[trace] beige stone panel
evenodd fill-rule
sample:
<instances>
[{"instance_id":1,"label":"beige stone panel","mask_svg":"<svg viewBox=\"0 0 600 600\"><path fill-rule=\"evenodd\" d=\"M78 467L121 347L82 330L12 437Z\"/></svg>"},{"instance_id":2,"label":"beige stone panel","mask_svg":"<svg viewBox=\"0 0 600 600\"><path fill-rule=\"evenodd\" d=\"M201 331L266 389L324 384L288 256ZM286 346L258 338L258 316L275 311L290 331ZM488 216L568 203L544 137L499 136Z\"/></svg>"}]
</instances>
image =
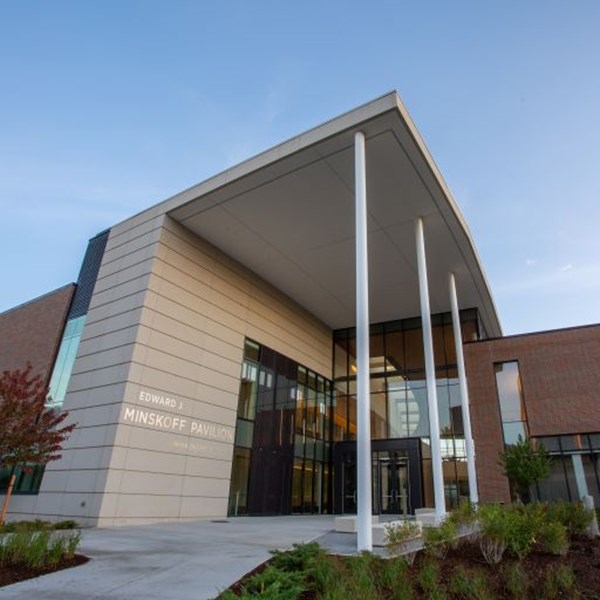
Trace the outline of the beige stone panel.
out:
<instances>
[{"instance_id":1,"label":"beige stone panel","mask_svg":"<svg viewBox=\"0 0 600 600\"><path fill-rule=\"evenodd\" d=\"M273 336L289 344L291 340L306 354L317 351L323 353L324 347L317 348L312 342L309 330L308 334L306 324L304 329L298 327L294 333L289 322L285 322L280 318L276 321L267 319L252 309L247 320L251 325L266 332L268 332Z\"/></svg>"},{"instance_id":2,"label":"beige stone panel","mask_svg":"<svg viewBox=\"0 0 600 600\"><path fill-rule=\"evenodd\" d=\"M302 309L296 307L296 311L285 309L285 305L254 301L249 304L248 320L260 327L271 325L280 327L286 338L300 341L308 347L318 352L323 352L324 347L329 346L331 339L331 332L328 328L325 332L322 325L316 325L312 317ZM284 310L278 310L283 306Z\"/></svg>"},{"instance_id":3,"label":"beige stone panel","mask_svg":"<svg viewBox=\"0 0 600 600\"><path fill-rule=\"evenodd\" d=\"M183 487L182 496L197 496L219 498L229 498L229 478L225 479L224 478L214 479L195 477L187 477L183 478Z\"/></svg>"},{"instance_id":4,"label":"beige stone panel","mask_svg":"<svg viewBox=\"0 0 600 600\"><path fill-rule=\"evenodd\" d=\"M205 383L197 383L195 390L195 397L201 401L217 406L225 408L236 412L237 410L239 391L239 383L236 391L229 391L208 385Z\"/></svg>"},{"instance_id":5,"label":"beige stone panel","mask_svg":"<svg viewBox=\"0 0 600 600\"><path fill-rule=\"evenodd\" d=\"M111 445L115 437L117 426L113 424L109 425L102 425L91 427L82 427L75 415L73 418L78 425L71 434L68 440L68 446L70 449L90 447L101 447Z\"/></svg>"},{"instance_id":6,"label":"beige stone panel","mask_svg":"<svg viewBox=\"0 0 600 600\"><path fill-rule=\"evenodd\" d=\"M116 269L111 263L112 271L107 270L102 278L96 281L94 289L94 293L101 293L125 282L134 280L147 275L152 271L153 259L145 259L126 266L122 264L120 269Z\"/></svg>"},{"instance_id":7,"label":"beige stone panel","mask_svg":"<svg viewBox=\"0 0 600 600\"><path fill-rule=\"evenodd\" d=\"M118 299L113 302L107 303L100 306L95 306L93 296L91 301L86 323L95 323L107 319L112 318L116 315L141 308L144 304L145 291L144 290L127 297Z\"/></svg>"},{"instance_id":8,"label":"beige stone panel","mask_svg":"<svg viewBox=\"0 0 600 600\"><path fill-rule=\"evenodd\" d=\"M45 480L52 471L74 470L79 469L98 469L107 468L110 462L112 447L108 446L103 448L81 448L73 449L65 448L62 452L62 458L49 464L46 469Z\"/></svg>"},{"instance_id":9,"label":"beige stone panel","mask_svg":"<svg viewBox=\"0 0 600 600\"><path fill-rule=\"evenodd\" d=\"M115 249L128 242L141 236L145 236L150 232L160 227L165 217L161 214L160 216L152 218L147 218L140 221L136 221L129 219L112 228L111 231L109 241L111 249Z\"/></svg>"},{"instance_id":10,"label":"beige stone panel","mask_svg":"<svg viewBox=\"0 0 600 600\"><path fill-rule=\"evenodd\" d=\"M105 426L109 426L118 423L121 410L121 402L118 403L93 405L88 407L72 410L68 407L66 407L69 411L69 416L82 427Z\"/></svg>"},{"instance_id":11,"label":"beige stone panel","mask_svg":"<svg viewBox=\"0 0 600 600\"><path fill-rule=\"evenodd\" d=\"M92 493L80 494L68 494L62 492L49 492L42 494L36 507L40 515L60 517L67 518L86 514L87 502L91 500ZM82 501L86 503L86 506L81 506Z\"/></svg>"},{"instance_id":12,"label":"beige stone panel","mask_svg":"<svg viewBox=\"0 0 600 600\"><path fill-rule=\"evenodd\" d=\"M213 382L218 381L218 387L232 392L237 393L239 385L239 370L236 366L235 372L232 367L230 372L218 371L212 369L208 369L198 362L194 362L186 359L161 352L152 348L146 348L144 359L144 366L165 371L178 376L198 381L205 381L209 385L214 385ZM228 364L223 366L226 368L230 366Z\"/></svg>"},{"instance_id":13,"label":"beige stone panel","mask_svg":"<svg viewBox=\"0 0 600 600\"><path fill-rule=\"evenodd\" d=\"M168 281L155 276L151 276L149 284L149 289L160 295L163 298L168 298L186 307L192 307L196 312L206 315L211 319L227 325L238 331L242 331L245 323L244 319L239 317L240 309L234 305L227 307L212 303L191 292L173 285ZM166 314L171 314L166 311L160 311ZM155 306L159 309L160 303Z\"/></svg>"},{"instance_id":14,"label":"beige stone panel","mask_svg":"<svg viewBox=\"0 0 600 600\"><path fill-rule=\"evenodd\" d=\"M113 248L112 243L107 243L102 262L103 265L107 265L128 255L143 249L154 245L158 240L160 236L161 230L160 228L153 228L144 235L138 236Z\"/></svg>"},{"instance_id":15,"label":"beige stone panel","mask_svg":"<svg viewBox=\"0 0 600 600\"><path fill-rule=\"evenodd\" d=\"M189 290L198 298L221 307L235 314L244 315L246 311L246 307L248 300L247 294L232 286L227 286L221 279L217 280L214 275L197 264L187 272L181 271L164 262L161 269L154 272L164 281L180 289ZM231 288L229 290L223 289L227 287Z\"/></svg>"},{"instance_id":16,"label":"beige stone panel","mask_svg":"<svg viewBox=\"0 0 600 600\"><path fill-rule=\"evenodd\" d=\"M19 520L27 518L40 518L37 509L37 497L30 495L13 495L10 500L8 511L8 520L12 520L10 516L18 516ZM4 501L4 494L0 494L0 501Z\"/></svg>"},{"instance_id":17,"label":"beige stone panel","mask_svg":"<svg viewBox=\"0 0 600 600\"><path fill-rule=\"evenodd\" d=\"M115 517L120 518L134 518L138 519L149 518L154 518L173 519L179 517L180 511L180 498L176 496L153 495L147 494L124 494L122 493L118 495Z\"/></svg>"},{"instance_id":18,"label":"beige stone panel","mask_svg":"<svg viewBox=\"0 0 600 600\"><path fill-rule=\"evenodd\" d=\"M166 473L182 475L185 471L185 456L183 455L140 449L132 447L127 452L124 466L124 470L131 471L162 473Z\"/></svg>"},{"instance_id":19,"label":"beige stone panel","mask_svg":"<svg viewBox=\"0 0 600 600\"><path fill-rule=\"evenodd\" d=\"M113 260L109 263L102 263L98 274L97 281L101 281L131 267L147 263L151 265L154 261L155 245L150 245L125 255L120 258Z\"/></svg>"},{"instance_id":20,"label":"beige stone panel","mask_svg":"<svg viewBox=\"0 0 600 600\"><path fill-rule=\"evenodd\" d=\"M235 345L228 341L224 341L218 338L179 322L165 315L154 313L154 317L152 321L152 328L145 326L141 327L140 334L153 332L152 343L149 338L145 338L143 343L160 349L162 345L163 336L175 338L191 346L209 350L214 354L218 355L235 362L240 363L242 358L242 350L240 345Z\"/></svg>"},{"instance_id":21,"label":"beige stone panel","mask_svg":"<svg viewBox=\"0 0 600 600\"><path fill-rule=\"evenodd\" d=\"M233 426L212 424L204 419L196 420L185 418L184 429L181 433L154 428L150 426L127 423L122 423L115 435L115 444L127 448L143 450L148 450L152 452L175 454L185 456L194 455L223 460L230 460L235 431ZM129 456L122 468L128 468ZM146 470L138 466L133 470ZM156 468L149 463L151 468Z\"/></svg>"},{"instance_id":22,"label":"beige stone panel","mask_svg":"<svg viewBox=\"0 0 600 600\"><path fill-rule=\"evenodd\" d=\"M106 477L108 472L107 468L97 470L81 470L69 471L67 474L66 486L63 490L68 493L77 493L102 492L105 486Z\"/></svg>"},{"instance_id":23,"label":"beige stone panel","mask_svg":"<svg viewBox=\"0 0 600 600\"><path fill-rule=\"evenodd\" d=\"M152 472L140 472L128 470L121 472L116 471L111 473L107 481L105 491L109 493L114 492L122 494L145 494L169 496L176 495L181 495L182 483L182 476L177 474L160 473Z\"/></svg>"},{"instance_id":24,"label":"beige stone panel","mask_svg":"<svg viewBox=\"0 0 600 600\"><path fill-rule=\"evenodd\" d=\"M97 308L106 304L115 302L116 300L130 296L148 287L148 281L150 277L150 273L146 273L134 279L130 279L120 283L114 281L113 285L103 290L94 289L94 303L93 307Z\"/></svg>"},{"instance_id":25,"label":"beige stone panel","mask_svg":"<svg viewBox=\"0 0 600 600\"><path fill-rule=\"evenodd\" d=\"M171 299L149 292L149 296L153 295L156 301L151 307L147 306L141 318L141 323L146 326L160 330L165 319L173 320L190 329L190 336L195 330L200 334L205 333L226 343L241 347L243 342L243 331L232 331L232 326L239 325L239 320L228 321L224 323L213 320L214 314L204 314L197 312L197 305L192 308L184 306Z\"/></svg>"},{"instance_id":26,"label":"beige stone panel","mask_svg":"<svg viewBox=\"0 0 600 600\"><path fill-rule=\"evenodd\" d=\"M105 351L122 346L135 343L139 338L136 326L131 326L126 328L101 334L92 338L88 335L86 338L81 340L76 355L80 358L100 352Z\"/></svg>"},{"instance_id":27,"label":"beige stone panel","mask_svg":"<svg viewBox=\"0 0 600 600\"><path fill-rule=\"evenodd\" d=\"M191 398L195 397L196 391L196 381L192 379L182 378L167 372L144 366L137 374L130 372L129 381L145 389L152 390L164 390L175 396Z\"/></svg>"},{"instance_id":28,"label":"beige stone panel","mask_svg":"<svg viewBox=\"0 0 600 600\"><path fill-rule=\"evenodd\" d=\"M240 378L239 380L240 373L239 369L235 376L231 376L214 370L203 367L200 367L199 374L199 380L205 382L208 386L213 386L233 394L238 394L239 390Z\"/></svg>"},{"instance_id":29,"label":"beige stone panel","mask_svg":"<svg viewBox=\"0 0 600 600\"><path fill-rule=\"evenodd\" d=\"M131 387L123 397L124 401L121 413L121 420L125 417L125 407L156 412L161 414L187 418L200 418L222 424L228 424L234 419L237 408L237 396L229 398L224 406L219 405L212 402L214 389L203 386L203 395L190 398L179 394L173 394L171 390L163 390L152 387L135 385ZM128 422L133 417L129 413Z\"/></svg>"},{"instance_id":30,"label":"beige stone panel","mask_svg":"<svg viewBox=\"0 0 600 600\"><path fill-rule=\"evenodd\" d=\"M225 517L227 513L228 498L192 497L182 497L180 515L183 518L206 518Z\"/></svg>"},{"instance_id":31,"label":"beige stone panel","mask_svg":"<svg viewBox=\"0 0 600 600\"><path fill-rule=\"evenodd\" d=\"M217 406L207 403L211 400L209 396L204 403L201 399L192 404L192 418L208 422L235 428L235 424L237 415L237 406L226 407Z\"/></svg>"},{"instance_id":32,"label":"beige stone panel","mask_svg":"<svg viewBox=\"0 0 600 600\"><path fill-rule=\"evenodd\" d=\"M215 354L207 349L202 356L202 365L206 368L221 373L225 373L234 378L239 382L241 371L241 362L227 359L219 355Z\"/></svg>"},{"instance_id":33,"label":"beige stone panel","mask_svg":"<svg viewBox=\"0 0 600 600\"><path fill-rule=\"evenodd\" d=\"M127 380L128 368L129 364L122 364L97 370L91 370L84 373L74 373L69 384L68 391L78 391L112 385L116 383L124 382Z\"/></svg>"},{"instance_id":34,"label":"beige stone panel","mask_svg":"<svg viewBox=\"0 0 600 600\"><path fill-rule=\"evenodd\" d=\"M223 461L193 456L188 456L185 467L185 471L186 475L190 475L195 477L218 478L226 479L229 481L231 474L231 461Z\"/></svg>"},{"instance_id":35,"label":"beige stone panel","mask_svg":"<svg viewBox=\"0 0 600 600\"><path fill-rule=\"evenodd\" d=\"M144 333L146 347L168 354L192 360L199 363L203 362L204 347L198 345L188 343L157 330L153 329ZM203 336L199 336L201 342Z\"/></svg>"},{"instance_id":36,"label":"beige stone panel","mask_svg":"<svg viewBox=\"0 0 600 600\"><path fill-rule=\"evenodd\" d=\"M53 470L50 477L46 474L45 474L41 488L43 493L48 493L63 492L66 490L69 477L70 471L66 470L58 471L60 470Z\"/></svg>"},{"instance_id":37,"label":"beige stone panel","mask_svg":"<svg viewBox=\"0 0 600 600\"><path fill-rule=\"evenodd\" d=\"M73 373L79 373L89 371L96 371L120 365L124 363L129 363L136 348L134 344L130 343L122 346L115 346L107 350L99 351L86 355L78 355L76 363L73 369Z\"/></svg>"},{"instance_id":38,"label":"beige stone panel","mask_svg":"<svg viewBox=\"0 0 600 600\"><path fill-rule=\"evenodd\" d=\"M283 340L270 334L269 332L258 329L249 323L246 332L247 337L276 351L309 368L326 377L330 378L331 372L330 355L326 363L323 357L315 358L314 354L302 351L289 340Z\"/></svg>"},{"instance_id":39,"label":"beige stone panel","mask_svg":"<svg viewBox=\"0 0 600 600\"><path fill-rule=\"evenodd\" d=\"M172 270L181 273L186 273L197 282L243 303L247 302L249 291L252 285L248 280L213 258L206 255L188 244L184 247L169 247L169 242L161 239L157 252L157 264L163 263L161 274Z\"/></svg>"},{"instance_id":40,"label":"beige stone panel","mask_svg":"<svg viewBox=\"0 0 600 600\"><path fill-rule=\"evenodd\" d=\"M194 262L201 265L243 292L248 292L250 281L248 275L250 271L218 249L172 220L167 218L164 223L161 239L161 245L170 250L163 255L159 253L159 257L167 261L172 260L175 266L182 265L182 270L186 271L185 264L173 257L174 253L184 258L189 257Z\"/></svg>"},{"instance_id":41,"label":"beige stone panel","mask_svg":"<svg viewBox=\"0 0 600 600\"><path fill-rule=\"evenodd\" d=\"M90 322L87 318L83 333L81 343L88 340L104 335L131 328L135 330L140 320L144 309L141 305L138 309L132 310L122 313L114 315L106 319L101 320L94 322Z\"/></svg>"},{"instance_id":42,"label":"beige stone panel","mask_svg":"<svg viewBox=\"0 0 600 600\"><path fill-rule=\"evenodd\" d=\"M178 433L124 423L121 423L115 437L115 444L127 448L142 450L148 450L153 452L175 454L187 456L188 452L187 448L188 444L190 419L187 419L187 425L185 433ZM147 468L154 468L151 462L143 469L138 468L138 470L147 470Z\"/></svg>"},{"instance_id":43,"label":"beige stone panel","mask_svg":"<svg viewBox=\"0 0 600 600\"><path fill-rule=\"evenodd\" d=\"M174 319L199 331L206 331L207 315L197 311L197 307L192 308L182 305L170 298L158 295L155 295L155 301L152 306L148 306L143 317L143 324L152 326L151 319L154 312L156 312Z\"/></svg>"},{"instance_id":44,"label":"beige stone panel","mask_svg":"<svg viewBox=\"0 0 600 600\"><path fill-rule=\"evenodd\" d=\"M92 405L109 404L121 402L124 396L125 388L126 383L120 382L100 388L77 390L70 389L68 396L69 400L68 407L70 411L86 409ZM79 421L79 425L83 424Z\"/></svg>"}]
</instances>

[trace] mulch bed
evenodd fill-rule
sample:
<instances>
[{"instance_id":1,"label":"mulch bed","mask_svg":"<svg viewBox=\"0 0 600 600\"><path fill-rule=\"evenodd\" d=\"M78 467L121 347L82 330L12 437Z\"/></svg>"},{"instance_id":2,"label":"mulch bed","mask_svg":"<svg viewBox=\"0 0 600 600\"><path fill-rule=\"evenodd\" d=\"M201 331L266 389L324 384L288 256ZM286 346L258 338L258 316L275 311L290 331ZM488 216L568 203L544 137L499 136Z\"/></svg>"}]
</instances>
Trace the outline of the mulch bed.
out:
<instances>
[{"instance_id":1,"label":"mulch bed","mask_svg":"<svg viewBox=\"0 0 600 600\"><path fill-rule=\"evenodd\" d=\"M563 557L534 552L520 562L533 590L542 588L548 570L562 566L568 566L572 568L577 580L576 588L581 594L578 598L585 600L600 600L600 538L591 539L582 536L572 540L568 555ZM497 598L506 597L504 593L502 569L518 559L506 555L500 565L489 565L483 560L478 544L465 542L448 553L447 557L438 563L440 570L440 581L449 582L455 570L460 567L466 570L480 569L485 572L490 591L495 592ZM241 594L243 582L250 576L261 572L269 565L270 560L257 567L229 588L237 595ZM416 574L426 559L422 551L410 569ZM316 596L312 590L301 595L302 600L313 600ZM422 597L416 590L414 600ZM344 560L344 557L336 557L337 560Z\"/></svg>"},{"instance_id":2,"label":"mulch bed","mask_svg":"<svg viewBox=\"0 0 600 600\"><path fill-rule=\"evenodd\" d=\"M0 587L6 586L18 582L65 569L81 565L87 563L89 558L85 556L76 554L73 558L63 560L59 563L51 567L33 569L25 567L4 566L0 566Z\"/></svg>"},{"instance_id":3,"label":"mulch bed","mask_svg":"<svg viewBox=\"0 0 600 600\"><path fill-rule=\"evenodd\" d=\"M583 598L600 599L600 538L590 539L586 537L578 537L573 539L567 556L562 557L534 552L522 560L521 565L526 573L532 589L542 589L545 577L549 569L565 566L572 568L577 580L577 589L584 594ZM467 570L475 568L484 569L490 588L497 593L498 597L502 597L503 587L503 581L501 569L510 564L519 561L506 553L501 565L489 565L484 561L477 544L466 543L450 551L445 560L439 563L442 581L449 581L452 573L460 566ZM415 564L417 568L425 557L419 556Z\"/></svg>"}]
</instances>

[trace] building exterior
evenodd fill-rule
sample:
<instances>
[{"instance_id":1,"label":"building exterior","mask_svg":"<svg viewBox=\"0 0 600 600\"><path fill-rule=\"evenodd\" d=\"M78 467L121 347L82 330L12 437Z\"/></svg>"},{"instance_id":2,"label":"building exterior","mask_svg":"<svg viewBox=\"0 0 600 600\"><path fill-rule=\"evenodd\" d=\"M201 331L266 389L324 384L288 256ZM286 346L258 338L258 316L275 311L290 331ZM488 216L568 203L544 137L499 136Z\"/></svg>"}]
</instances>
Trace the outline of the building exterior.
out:
<instances>
[{"instance_id":1,"label":"building exterior","mask_svg":"<svg viewBox=\"0 0 600 600\"><path fill-rule=\"evenodd\" d=\"M518 335L466 344L465 350L474 434L478 449L479 492L483 501L510 500L509 486L496 459L506 444L514 443L519 435L541 442L554 458L551 476L539 485L538 496L544 499L576 500L588 494L593 496L596 506L600 506L600 324L525 335Z\"/></svg>"},{"instance_id":2,"label":"building exterior","mask_svg":"<svg viewBox=\"0 0 600 600\"><path fill-rule=\"evenodd\" d=\"M580 462L590 488L598 474L594 451L600 424L593 407L598 398L599 328L504 338L486 279L466 223L401 101L394 92L340 116L118 224L90 241L73 298L54 322L63 331L50 383L51 405L69 411L69 419L77 423L60 460L48 465L38 489L21 489L10 504L13 517L72 518L90 526L227 516L327 512L358 513L370 502L375 513L410 514L429 506L441 513L462 498L505 499L509 491L494 461L516 428L536 438L558 435L561 453L567 436L585 433L588 454ZM514 376L516 362L521 370L525 408L506 412L495 391L502 364ZM572 375L583 394L574 406L589 415L561 421L559 414ZM549 362L545 344L560 346L569 340L574 364L560 360L560 348L549 352L557 359ZM547 384L549 368L560 385ZM471 419L477 455L473 461ZM581 484L579 463L571 461Z\"/></svg>"}]
</instances>

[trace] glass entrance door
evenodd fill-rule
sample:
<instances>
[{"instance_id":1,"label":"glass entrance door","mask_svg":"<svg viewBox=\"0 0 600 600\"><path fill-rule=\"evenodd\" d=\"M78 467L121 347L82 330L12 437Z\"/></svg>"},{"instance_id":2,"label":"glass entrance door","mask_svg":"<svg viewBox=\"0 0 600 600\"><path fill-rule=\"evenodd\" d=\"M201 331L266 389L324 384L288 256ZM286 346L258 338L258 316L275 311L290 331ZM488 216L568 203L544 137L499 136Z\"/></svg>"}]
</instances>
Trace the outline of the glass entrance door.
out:
<instances>
[{"instance_id":1,"label":"glass entrance door","mask_svg":"<svg viewBox=\"0 0 600 600\"><path fill-rule=\"evenodd\" d=\"M343 512L347 514L353 514L357 512L356 469L356 464L353 462L344 463L343 474Z\"/></svg>"},{"instance_id":2,"label":"glass entrance door","mask_svg":"<svg viewBox=\"0 0 600 600\"><path fill-rule=\"evenodd\" d=\"M396 459L384 458L378 460L378 477L380 485L379 494L379 504L381 514L400 514L407 515L409 511L408 494L408 463L406 459Z\"/></svg>"}]
</instances>

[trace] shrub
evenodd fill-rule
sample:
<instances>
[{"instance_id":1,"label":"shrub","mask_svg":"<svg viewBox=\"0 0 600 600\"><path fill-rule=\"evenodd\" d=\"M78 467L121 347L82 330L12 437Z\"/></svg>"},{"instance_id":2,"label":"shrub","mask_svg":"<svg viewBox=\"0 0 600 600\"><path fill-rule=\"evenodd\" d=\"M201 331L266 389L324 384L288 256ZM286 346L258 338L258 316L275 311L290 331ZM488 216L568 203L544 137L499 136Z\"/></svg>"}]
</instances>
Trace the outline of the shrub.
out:
<instances>
[{"instance_id":1,"label":"shrub","mask_svg":"<svg viewBox=\"0 0 600 600\"><path fill-rule=\"evenodd\" d=\"M466 600L488 600L490 596L485 577L480 571L467 571L460 567L455 570L452 576L450 583L450 590L454 597Z\"/></svg>"},{"instance_id":2,"label":"shrub","mask_svg":"<svg viewBox=\"0 0 600 600\"><path fill-rule=\"evenodd\" d=\"M66 530L75 529L79 528L79 524L74 520L71 519L67 520L60 521L54 524L53 527L54 530Z\"/></svg>"},{"instance_id":3,"label":"shrub","mask_svg":"<svg viewBox=\"0 0 600 600\"><path fill-rule=\"evenodd\" d=\"M408 564L403 558L401 559L394 559L382 561L381 567L379 575L379 579L383 588L392 591L394 600L412 600L414 593L408 571ZM383 592L380 596L386 597Z\"/></svg>"},{"instance_id":4,"label":"shrub","mask_svg":"<svg viewBox=\"0 0 600 600\"><path fill-rule=\"evenodd\" d=\"M529 583L528 577L520 562L510 564L506 565L502 572L504 581L504 586L509 595L506 597L514 600L527 600Z\"/></svg>"},{"instance_id":5,"label":"shrub","mask_svg":"<svg viewBox=\"0 0 600 600\"><path fill-rule=\"evenodd\" d=\"M479 513L479 520L481 529L480 536L480 548L483 556L488 564L496 564L500 562L507 546L507 537L506 512L502 506L497 504L488 504L480 508Z\"/></svg>"},{"instance_id":6,"label":"shrub","mask_svg":"<svg viewBox=\"0 0 600 600\"><path fill-rule=\"evenodd\" d=\"M423 530L423 538L426 551L436 557L441 559L445 558L449 549L456 544L456 534L457 536L456 525L450 520L446 519L437 527L428 527Z\"/></svg>"},{"instance_id":7,"label":"shrub","mask_svg":"<svg viewBox=\"0 0 600 600\"><path fill-rule=\"evenodd\" d=\"M39 519L34 520L27 520L8 522L0 526L0 533L26 532L47 530L52 528L52 524L48 521L44 521Z\"/></svg>"},{"instance_id":8,"label":"shrub","mask_svg":"<svg viewBox=\"0 0 600 600\"><path fill-rule=\"evenodd\" d=\"M538 481L545 479L550 474L550 458L542 444L535 446L529 438L524 439L519 435L518 442L507 447L505 451L500 455L500 463L506 475L515 488L521 500L528 503L530 496L530 487Z\"/></svg>"},{"instance_id":9,"label":"shrub","mask_svg":"<svg viewBox=\"0 0 600 600\"><path fill-rule=\"evenodd\" d=\"M531 552L546 524L546 506L541 504L502 506L501 505L493 504L482 507L479 511L479 519L481 528L480 547L485 560L490 564L497 564L502 559L503 553L507 549L521 560ZM554 541L556 541L556 531L548 533L550 537L554 534ZM553 539L549 539L550 544Z\"/></svg>"},{"instance_id":10,"label":"shrub","mask_svg":"<svg viewBox=\"0 0 600 600\"><path fill-rule=\"evenodd\" d=\"M546 521L541 527L538 533L538 543L541 550L548 553L558 555L567 555L569 544L566 527L558 521Z\"/></svg>"},{"instance_id":11,"label":"shrub","mask_svg":"<svg viewBox=\"0 0 600 600\"><path fill-rule=\"evenodd\" d=\"M450 512L447 519L453 522L457 527L473 525L477 520L477 516L478 509L477 505L472 504L468 499L459 503L459 505Z\"/></svg>"},{"instance_id":12,"label":"shrub","mask_svg":"<svg viewBox=\"0 0 600 600\"><path fill-rule=\"evenodd\" d=\"M507 547L520 561L531 552L544 525L545 521L545 506L540 504L525 505L515 505L506 509L507 515Z\"/></svg>"},{"instance_id":13,"label":"shrub","mask_svg":"<svg viewBox=\"0 0 600 600\"><path fill-rule=\"evenodd\" d=\"M398 524L390 524L385 526L386 538L386 546L390 554L398 554L407 548L407 542L408 542L421 536L421 529L418 523L414 521L405 521ZM409 564L413 563L417 552L406 552L405 557Z\"/></svg>"},{"instance_id":14,"label":"shrub","mask_svg":"<svg viewBox=\"0 0 600 600\"><path fill-rule=\"evenodd\" d=\"M260 598L264 600L290 600L297 597L305 591L305 587L302 574L300 573L283 571L270 564L265 570L251 577L246 585L242 587L242 592L239 598Z\"/></svg>"},{"instance_id":15,"label":"shrub","mask_svg":"<svg viewBox=\"0 0 600 600\"><path fill-rule=\"evenodd\" d=\"M556 521L562 524L566 529L569 536L585 534L594 516L592 510L585 508L582 502L573 502L559 501L548 505L548 519L552 521Z\"/></svg>"},{"instance_id":16,"label":"shrub","mask_svg":"<svg viewBox=\"0 0 600 600\"><path fill-rule=\"evenodd\" d=\"M9 534L0 545L0 564L10 566L23 566L34 569L56 564L63 559L69 559L73 557L80 541L81 537L79 533L67 536L53 537L50 531L22 531Z\"/></svg>"},{"instance_id":17,"label":"shrub","mask_svg":"<svg viewBox=\"0 0 600 600\"><path fill-rule=\"evenodd\" d=\"M359 598L362 600L376 600L379 596L377 592L377 567L381 559L368 552L363 552L358 556L350 559L350 566L348 588L349 598Z\"/></svg>"},{"instance_id":18,"label":"shrub","mask_svg":"<svg viewBox=\"0 0 600 600\"><path fill-rule=\"evenodd\" d=\"M549 569L546 573L541 596L542 600L552 600L565 597L574 598L574 591L576 580L572 568L567 566L560 566L556 569Z\"/></svg>"},{"instance_id":19,"label":"shrub","mask_svg":"<svg viewBox=\"0 0 600 600\"><path fill-rule=\"evenodd\" d=\"M293 544L292 550L284 551L277 550L271 551L273 558L271 565L283 571L292 572L304 572L311 574L318 561L323 559L326 554L324 550L315 542L301 544Z\"/></svg>"}]
</instances>

